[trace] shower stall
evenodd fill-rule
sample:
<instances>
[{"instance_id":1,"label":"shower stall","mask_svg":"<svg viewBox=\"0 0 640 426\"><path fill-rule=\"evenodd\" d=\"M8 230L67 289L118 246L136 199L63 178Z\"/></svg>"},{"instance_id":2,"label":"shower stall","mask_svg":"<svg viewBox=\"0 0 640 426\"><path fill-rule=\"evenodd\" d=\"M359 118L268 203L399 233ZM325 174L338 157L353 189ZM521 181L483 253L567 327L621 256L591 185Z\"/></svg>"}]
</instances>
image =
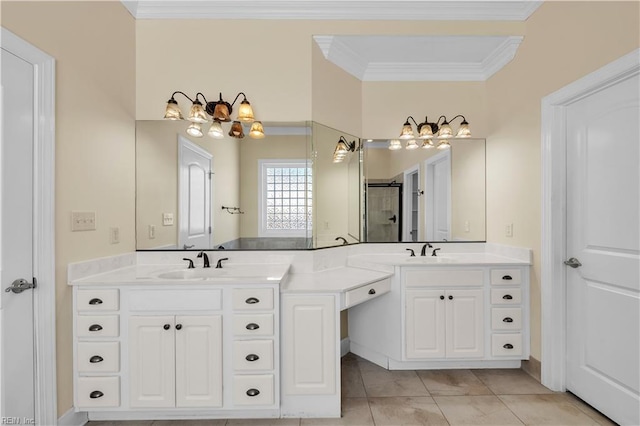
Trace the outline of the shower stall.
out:
<instances>
[{"instance_id":1,"label":"shower stall","mask_svg":"<svg viewBox=\"0 0 640 426\"><path fill-rule=\"evenodd\" d=\"M367 189L365 194L366 200L366 242L398 242L402 240L402 198L403 184L395 182L387 183L367 183Z\"/></svg>"}]
</instances>

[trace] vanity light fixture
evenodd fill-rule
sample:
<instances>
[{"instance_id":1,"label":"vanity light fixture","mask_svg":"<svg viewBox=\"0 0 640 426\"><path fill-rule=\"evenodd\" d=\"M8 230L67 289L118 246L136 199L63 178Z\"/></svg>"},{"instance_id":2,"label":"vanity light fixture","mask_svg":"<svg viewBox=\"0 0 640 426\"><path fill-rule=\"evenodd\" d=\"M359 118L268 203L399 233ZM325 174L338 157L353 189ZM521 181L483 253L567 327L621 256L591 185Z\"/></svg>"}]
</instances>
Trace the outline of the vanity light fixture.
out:
<instances>
[{"instance_id":1,"label":"vanity light fixture","mask_svg":"<svg viewBox=\"0 0 640 426\"><path fill-rule=\"evenodd\" d=\"M406 149L414 149L418 147L414 139L416 138L413 127L410 121L414 123L418 133L418 139L424 140L421 147L427 149L434 146L432 139L435 137L442 140L437 146L438 149L448 149L450 145L447 139L456 138L469 138L471 135L469 124L463 115L457 115L449 121L444 115L439 117L436 122L429 122L426 116L425 121L418 124L412 116L407 117L402 127L399 139L408 139ZM462 118L462 121L455 136L454 135L450 123L458 118ZM388 149L399 149L399 147L390 145Z\"/></svg>"},{"instance_id":2,"label":"vanity light fixture","mask_svg":"<svg viewBox=\"0 0 640 426\"><path fill-rule=\"evenodd\" d=\"M390 140L388 149L391 150L400 150L402 147L400 140Z\"/></svg>"},{"instance_id":3,"label":"vanity light fixture","mask_svg":"<svg viewBox=\"0 0 640 426\"><path fill-rule=\"evenodd\" d=\"M184 118L181 110L175 98L176 94L180 94L187 98L192 103L189 114L187 118L191 123L187 129L187 133L194 137L202 137L204 133L201 124L212 123L207 133L211 138L224 138L224 133L220 124L222 122L230 122L233 107L241 95L243 98L239 105L237 118L232 124L231 129L228 134L232 137L240 139L244 137L244 133L242 123L252 123L251 129L249 133L250 137L255 138L264 138L264 131L261 123L255 120L254 114L251 105L243 92L238 93L233 102L229 103L223 100L221 92L218 101L207 101L206 97L199 91L193 99L181 91L175 91L167 103L164 118L170 120L183 120Z\"/></svg>"},{"instance_id":4,"label":"vanity light fixture","mask_svg":"<svg viewBox=\"0 0 640 426\"><path fill-rule=\"evenodd\" d=\"M339 140L334 151L333 158L333 162L336 163L342 162L348 153L349 152L354 152L356 148L356 141L349 142L343 137L345 136L340 136Z\"/></svg>"}]
</instances>

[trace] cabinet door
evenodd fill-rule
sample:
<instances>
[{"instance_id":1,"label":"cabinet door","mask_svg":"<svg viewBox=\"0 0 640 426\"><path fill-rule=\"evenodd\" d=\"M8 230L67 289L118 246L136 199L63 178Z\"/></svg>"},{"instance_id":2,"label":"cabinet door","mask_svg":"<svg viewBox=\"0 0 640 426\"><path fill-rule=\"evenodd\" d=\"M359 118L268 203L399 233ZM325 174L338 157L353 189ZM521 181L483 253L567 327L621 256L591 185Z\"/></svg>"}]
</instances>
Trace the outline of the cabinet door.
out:
<instances>
[{"instance_id":1,"label":"cabinet door","mask_svg":"<svg viewBox=\"0 0 640 426\"><path fill-rule=\"evenodd\" d=\"M174 349L175 345L174 322L174 316L132 316L129 320L129 355L130 407L173 407L175 403L175 360Z\"/></svg>"},{"instance_id":2,"label":"cabinet door","mask_svg":"<svg viewBox=\"0 0 640 426\"><path fill-rule=\"evenodd\" d=\"M212 316L176 316L175 336L176 342L176 407L222 407L222 319L220 315Z\"/></svg>"},{"instance_id":3,"label":"cabinet door","mask_svg":"<svg viewBox=\"0 0 640 426\"><path fill-rule=\"evenodd\" d=\"M283 374L283 390L285 395L331 395L337 393L336 380L339 356L337 349L336 300L334 296L306 296L284 295L282 301L282 322L283 358L282 362Z\"/></svg>"},{"instance_id":4,"label":"cabinet door","mask_svg":"<svg viewBox=\"0 0 640 426\"><path fill-rule=\"evenodd\" d=\"M484 337L483 290L447 290L446 295L446 353L447 357L458 358L478 358L484 356Z\"/></svg>"},{"instance_id":5,"label":"cabinet door","mask_svg":"<svg viewBox=\"0 0 640 426\"><path fill-rule=\"evenodd\" d=\"M438 290L408 289L405 293L405 355L407 359L434 358L443 358L445 354L445 290Z\"/></svg>"}]
</instances>

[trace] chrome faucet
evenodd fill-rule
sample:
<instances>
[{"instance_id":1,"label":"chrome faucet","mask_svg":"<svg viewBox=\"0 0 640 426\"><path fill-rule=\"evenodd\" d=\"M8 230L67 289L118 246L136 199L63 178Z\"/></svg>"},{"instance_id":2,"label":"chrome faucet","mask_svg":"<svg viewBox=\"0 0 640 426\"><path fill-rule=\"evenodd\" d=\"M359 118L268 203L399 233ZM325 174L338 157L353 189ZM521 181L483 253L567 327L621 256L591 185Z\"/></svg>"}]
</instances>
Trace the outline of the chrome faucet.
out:
<instances>
[{"instance_id":1,"label":"chrome faucet","mask_svg":"<svg viewBox=\"0 0 640 426\"><path fill-rule=\"evenodd\" d=\"M197 256L197 258L202 258L204 259L204 263L203 267L206 268L210 268L210 264L208 256L204 251L201 251Z\"/></svg>"},{"instance_id":2,"label":"chrome faucet","mask_svg":"<svg viewBox=\"0 0 640 426\"><path fill-rule=\"evenodd\" d=\"M335 238L336 241L341 240L343 241L342 245L346 245L348 244L347 240L343 237L340 236Z\"/></svg>"},{"instance_id":3,"label":"chrome faucet","mask_svg":"<svg viewBox=\"0 0 640 426\"><path fill-rule=\"evenodd\" d=\"M432 252L432 255L430 256L436 257L437 255L437 251L442 249L440 248L434 248Z\"/></svg>"},{"instance_id":4,"label":"chrome faucet","mask_svg":"<svg viewBox=\"0 0 640 426\"><path fill-rule=\"evenodd\" d=\"M426 242L422 247L420 256L426 256L426 248L433 248L433 246L428 242Z\"/></svg>"},{"instance_id":5,"label":"chrome faucet","mask_svg":"<svg viewBox=\"0 0 640 426\"><path fill-rule=\"evenodd\" d=\"M222 258L218 260L215 268L219 269L223 267L222 262L230 259L226 258Z\"/></svg>"}]
</instances>

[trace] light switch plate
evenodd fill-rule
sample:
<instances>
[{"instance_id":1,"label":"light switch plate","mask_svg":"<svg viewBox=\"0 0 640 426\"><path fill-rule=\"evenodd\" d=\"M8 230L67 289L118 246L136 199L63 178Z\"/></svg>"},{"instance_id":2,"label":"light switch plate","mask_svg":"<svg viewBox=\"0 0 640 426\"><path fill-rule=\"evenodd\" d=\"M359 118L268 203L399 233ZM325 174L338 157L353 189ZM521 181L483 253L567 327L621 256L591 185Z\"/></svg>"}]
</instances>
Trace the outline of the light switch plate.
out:
<instances>
[{"instance_id":1,"label":"light switch plate","mask_svg":"<svg viewBox=\"0 0 640 426\"><path fill-rule=\"evenodd\" d=\"M96 230L96 212L81 212L71 211L71 231L87 231Z\"/></svg>"},{"instance_id":2,"label":"light switch plate","mask_svg":"<svg viewBox=\"0 0 640 426\"><path fill-rule=\"evenodd\" d=\"M148 225L148 238L151 239L155 239L155 225Z\"/></svg>"},{"instance_id":3,"label":"light switch plate","mask_svg":"<svg viewBox=\"0 0 640 426\"><path fill-rule=\"evenodd\" d=\"M110 236L110 243L113 244L117 244L120 242L119 235L119 227L111 227L109 232Z\"/></svg>"},{"instance_id":4,"label":"light switch plate","mask_svg":"<svg viewBox=\"0 0 640 426\"><path fill-rule=\"evenodd\" d=\"M174 218L173 213L163 213L162 220L163 218L163 226L172 226L174 223Z\"/></svg>"},{"instance_id":5,"label":"light switch plate","mask_svg":"<svg viewBox=\"0 0 640 426\"><path fill-rule=\"evenodd\" d=\"M508 237L513 237L513 224L511 223L509 224L507 224L505 228L505 236Z\"/></svg>"}]
</instances>

